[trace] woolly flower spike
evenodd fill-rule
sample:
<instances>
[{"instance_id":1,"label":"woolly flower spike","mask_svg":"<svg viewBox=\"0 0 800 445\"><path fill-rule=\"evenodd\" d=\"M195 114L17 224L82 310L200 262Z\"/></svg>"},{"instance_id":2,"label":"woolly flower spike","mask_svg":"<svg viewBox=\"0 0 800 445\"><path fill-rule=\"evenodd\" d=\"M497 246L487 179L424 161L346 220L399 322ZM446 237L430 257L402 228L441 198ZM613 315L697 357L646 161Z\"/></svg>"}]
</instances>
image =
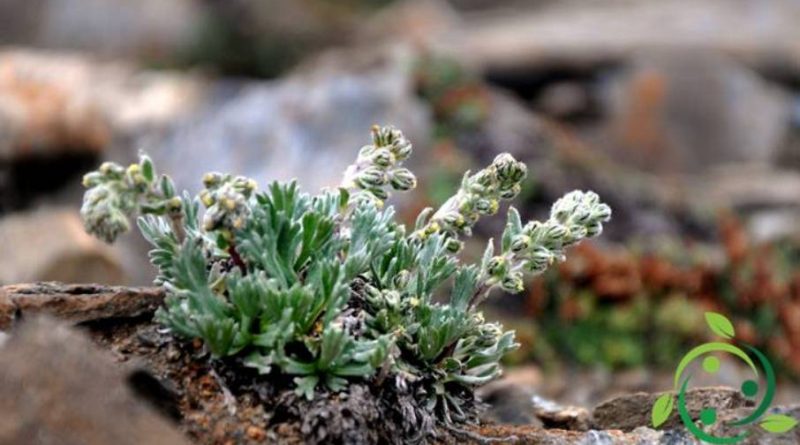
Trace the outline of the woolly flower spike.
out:
<instances>
[{"instance_id":1,"label":"woolly flower spike","mask_svg":"<svg viewBox=\"0 0 800 445\"><path fill-rule=\"evenodd\" d=\"M147 156L142 154L139 163L132 164L126 168L112 162L104 162L98 170L84 175L83 185L89 189L85 194L81 210L81 214L86 231L110 243L130 228L129 218L136 213L169 214L177 218L181 211L182 201L175 195L174 186L169 178L163 177L158 181L151 161Z\"/></svg>"},{"instance_id":2,"label":"woolly flower spike","mask_svg":"<svg viewBox=\"0 0 800 445\"><path fill-rule=\"evenodd\" d=\"M372 129L372 144L362 147L355 163L349 166L346 171L342 183L342 188L360 190L360 195L370 197L380 205L390 196L385 187L389 186L396 191L407 191L416 187L416 178L408 169L401 166L403 161L409 158L412 151L412 145L401 131L391 126L382 127L375 125Z\"/></svg>"},{"instance_id":3,"label":"woolly flower spike","mask_svg":"<svg viewBox=\"0 0 800 445\"><path fill-rule=\"evenodd\" d=\"M521 181L527 176L527 169L525 165L517 161L509 153L504 153L497 156L490 165L472 176L467 172L457 193L446 201L444 205L432 216L429 222L418 230L417 236L423 239L434 233L443 233L449 237L448 249L456 253L461 247L461 243L458 239L459 235L471 236L471 229L482 215L494 215L498 210L500 200L508 200L517 195L521 189ZM422 215L423 221L427 213Z\"/></svg>"},{"instance_id":4,"label":"woolly flower spike","mask_svg":"<svg viewBox=\"0 0 800 445\"><path fill-rule=\"evenodd\" d=\"M484 266L489 286L498 285L508 292L517 293L523 289L522 271L539 274L555 262L564 260L564 253L566 248L586 238L599 235L602 231L602 223L608 221L611 216L610 206L600 202L598 195L592 192L573 191L561 198L552 206L550 218L546 222L531 221L522 226L518 212L513 207L509 211L507 226L503 234L501 255L491 257L492 246L488 247Z\"/></svg>"},{"instance_id":5,"label":"woolly flower spike","mask_svg":"<svg viewBox=\"0 0 800 445\"><path fill-rule=\"evenodd\" d=\"M203 227L206 231L221 230L227 234L242 228L245 222L250 215L250 208L248 201L258 185L251 179L240 176L225 175L218 173L207 173L202 180L206 188L199 195L201 202L208 208L203 219Z\"/></svg>"}]
</instances>

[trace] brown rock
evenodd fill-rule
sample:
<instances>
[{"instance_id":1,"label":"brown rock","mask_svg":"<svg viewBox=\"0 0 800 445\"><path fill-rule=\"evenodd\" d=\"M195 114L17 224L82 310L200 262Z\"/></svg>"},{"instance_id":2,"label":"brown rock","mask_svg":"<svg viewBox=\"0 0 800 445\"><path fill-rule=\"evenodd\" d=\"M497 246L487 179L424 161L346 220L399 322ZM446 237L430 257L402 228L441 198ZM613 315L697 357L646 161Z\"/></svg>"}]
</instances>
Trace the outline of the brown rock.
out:
<instances>
[{"instance_id":1,"label":"brown rock","mask_svg":"<svg viewBox=\"0 0 800 445\"><path fill-rule=\"evenodd\" d=\"M109 358L95 349L89 340L78 332L49 318L38 318L23 325L0 351L0 412L0 444L72 445L183 444L188 443L174 427L133 396Z\"/></svg>"},{"instance_id":2,"label":"brown rock","mask_svg":"<svg viewBox=\"0 0 800 445\"><path fill-rule=\"evenodd\" d=\"M0 330L9 328L13 322L16 315L16 307L7 293L0 289Z\"/></svg>"},{"instance_id":3,"label":"brown rock","mask_svg":"<svg viewBox=\"0 0 800 445\"><path fill-rule=\"evenodd\" d=\"M604 445L608 444L621 445L634 445L664 443L670 443L692 445L697 443L690 435L679 432L675 433L671 432L664 433L647 428L638 428L630 433L617 430L601 431L592 430L584 432L572 431L557 429L546 429L524 425L515 426L511 425L482 425L467 428L460 434L455 434L460 440L456 443L477 444L495 443L524 445L548 445L589 444Z\"/></svg>"},{"instance_id":4,"label":"brown rock","mask_svg":"<svg viewBox=\"0 0 800 445\"><path fill-rule=\"evenodd\" d=\"M68 209L54 208L12 215L0 220L0 245L6 251L14 254L0 256L0 284L41 281L91 282L109 284L121 284L124 280L124 275L120 264L110 247L86 234L79 216L77 209Z\"/></svg>"},{"instance_id":5,"label":"brown rock","mask_svg":"<svg viewBox=\"0 0 800 445\"><path fill-rule=\"evenodd\" d=\"M17 314L25 317L40 314L47 314L76 323L107 318L132 317L154 311L163 301L163 290L159 288L137 288L90 285L51 283L22 284L0 287L0 329L8 328Z\"/></svg>"},{"instance_id":6,"label":"brown rock","mask_svg":"<svg viewBox=\"0 0 800 445\"><path fill-rule=\"evenodd\" d=\"M47 149L56 149L63 152L82 151L97 153L107 144L110 136L108 126L95 104L81 99L62 82L54 82L34 71L12 55L5 53L0 56L0 115L3 119L2 134L0 145L0 161L7 161L25 156L40 155Z\"/></svg>"},{"instance_id":7,"label":"brown rock","mask_svg":"<svg viewBox=\"0 0 800 445\"><path fill-rule=\"evenodd\" d=\"M52 157L65 154L98 154L115 139L141 125L160 124L193 109L199 96L200 82L188 75L177 76L170 72L156 73L142 72L127 64L103 62L77 54L11 49L0 51L0 162L13 161L28 157Z\"/></svg>"},{"instance_id":8,"label":"brown rock","mask_svg":"<svg viewBox=\"0 0 800 445\"><path fill-rule=\"evenodd\" d=\"M650 425L652 408L655 401L662 393L650 393L641 392L614 398L596 406L592 413L592 419L593 427L599 429L617 429L629 431L638 427ZM694 418L698 417L701 410L707 407L714 407L719 410L732 409L748 406L750 402L738 391L732 388L724 387L691 388L686 394L687 408L690 414ZM677 414L673 414L665 424L665 428L680 424Z\"/></svg>"}]
</instances>

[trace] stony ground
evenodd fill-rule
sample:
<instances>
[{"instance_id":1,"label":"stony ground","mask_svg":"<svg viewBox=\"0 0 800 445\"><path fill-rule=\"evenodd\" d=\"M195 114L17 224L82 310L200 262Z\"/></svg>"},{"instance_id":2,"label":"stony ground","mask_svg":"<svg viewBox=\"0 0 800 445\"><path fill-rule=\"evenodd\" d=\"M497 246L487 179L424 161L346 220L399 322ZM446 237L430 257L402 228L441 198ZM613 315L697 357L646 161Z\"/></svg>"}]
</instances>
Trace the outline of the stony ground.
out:
<instances>
[{"instance_id":1,"label":"stony ground","mask_svg":"<svg viewBox=\"0 0 800 445\"><path fill-rule=\"evenodd\" d=\"M389 427L363 416L375 399L369 386L356 386L347 394L332 394L309 403L299 401L291 392L276 390L276 384L231 364L211 361L199 342L179 342L152 322L152 310L162 295L157 289L113 288L98 286L74 286L51 283L0 287L0 327L11 330L0 336L0 362L9 364L0 370L0 409L13 414L0 420L0 443L29 443L35 435L41 443L77 444L126 443L178 444L188 442L206 444L309 443L379 443L379 429ZM631 393L608 400L591 408L565 406L534 396L518 407L523 424L493 423L442 430L432 443L607 444L642 444L646 443L697 444L673 416L659 432L649 428L651 408L658 393ZM733 419L753 405L737 391L726 387L696 388L689 392L687 410L696 417L704 406L718 407L720 419ZM768 437L753 429L747 443L790 444L800 440L800 432ZM516 391L512 387L504 394L496 391L486 399L495 411ZM772 409L795 416L800 415L800 404ZM724 426L712 426L711 433L726 434ZM80 322L81 329L70 328L65 322ZM122 416L127 422L114 421Z\"/></svg>"}]
</instances>

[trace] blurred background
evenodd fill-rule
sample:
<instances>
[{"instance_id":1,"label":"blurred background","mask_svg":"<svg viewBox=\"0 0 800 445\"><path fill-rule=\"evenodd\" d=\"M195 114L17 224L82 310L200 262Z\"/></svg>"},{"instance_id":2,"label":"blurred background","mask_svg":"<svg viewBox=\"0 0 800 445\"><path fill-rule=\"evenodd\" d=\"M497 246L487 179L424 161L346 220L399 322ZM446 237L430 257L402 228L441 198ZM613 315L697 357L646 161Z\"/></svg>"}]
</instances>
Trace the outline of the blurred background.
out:
<instances>
[{"instance_id":1,"label":"blurred background","mask_svg":"<svg viewBox=\"0 0 800 445\"><path fill-rule=\"evenodd\" d=\"M142 149L183 188L197 192L202 173L215 170L247 175L261 182L297 177L307 192L338 183L343 170L367 141L371 124L393 124L404 130L415 146L412 165L421 181L413 196L394 201L407 222L423 207L440 205L456 188L463 172L486 164L505 150L529 164L530 177L516 203L525 218L546 218L551 202L574 188L595 190L614 208L614 217L601 239L574 249L567 262L530 282L524 295L496 295L486 312L516 330L522 346L509 360L508 379L489 389L488 398L499 397L513 384L569 403L592 403L617 391L668 389L674 364L689 348L709 338L702 312L715 309L732 317L738 336L767 352L786 383L779 387L778 398L797 400L800 357L800 0L691 0L528 0L0 0L0 284L45 280L147 285L153 277L142 238L134 232L112 247L84 235L79 217L81 175L105 160L130 163ZM488 238L502 231L503 217L483 221L464 256L475 256ZM734 366L722 376L736 386L741 380Z\"/></svg>"}]
</instances>

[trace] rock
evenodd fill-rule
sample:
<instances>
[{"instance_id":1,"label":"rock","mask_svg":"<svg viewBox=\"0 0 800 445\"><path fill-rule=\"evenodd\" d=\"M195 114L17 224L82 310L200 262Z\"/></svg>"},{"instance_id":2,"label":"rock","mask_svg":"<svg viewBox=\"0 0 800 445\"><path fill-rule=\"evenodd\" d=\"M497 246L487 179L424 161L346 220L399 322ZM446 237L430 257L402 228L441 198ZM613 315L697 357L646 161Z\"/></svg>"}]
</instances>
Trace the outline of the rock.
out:
<instances>
[{"instance_id":1,"label":"rock","mask_svg":"<svg viewBox=\"0 0 800 445\"><path fill-rule=\"evenodd\" d=\"M788 135L791 113L791 102L788 95L768 84L750 70L722 56L705 51L651 51L644 55L632 55L629 66L612 81L607 96L610 128L616 141L623 149L619 154L622 161L632 161L641 168L662 173L700 173L729 164L748 163L770 164L778 158L781 145Z\"/></svg>"},{"instance_id":2,"label":"rock","mask_svg":"<svg viewBox=\"0 0 800 445\"><path fill-rule=\"evenodd\" d=\"M171 445L190 443L171 424L134 397L110 359L96 349L85 336L49 318L38 318L24 324L0 351L0 395L0 410L4 413L0 421L0 443L52 445L160 444Z\"/></svg>"},{"instance_id":3,"label":"rock","mask_svg":"<svg viewBox=\"0 0 800 445\"><path fill-rule=\"evenodd\" d=\"M21 3L0 1L0 40L9 43L38 47L87 51L109 57L135 57L152 59L163 59L186 47L193 38L202 18L202 3L191 0L175 0L166 4L157 0L124 0L110 4L101 0L36 0Z\"/></svg>"},{"instance_id":4,"label":"rock","mask_svg":"<svg viewBox=\"0 0 800 445\"><path fill-rule=\"evenodd\" d=\"M134 159L138 141L132 135L157 134L196 108L205 96L202 81L192 75L163 72L143 71L125 63L102 61L84 55L15 49L0 50L0 213L32 207L36 200L45 195L51 203L68 203L74 209L80 193L80 177L99 163L98 157L107 156L127 162Z\"/></svg>"},{"instance_id":5,"label":"rock","mask_svg":"<svg viewBox=\"0 0 800 445\"><path fill-rule=\"evenodd\" d=\"M49 280L76 282L121 283L125 277L119 262L108 246L86 234L76 208L72 209L49 208L27 213L15 214L0 220L0 243L7 254L0 257L0 284Z\"/></svg>"},{"instance_id":6,"label":"rock","mask_svg":"<svg viewBox=\"0 0 800 445\"><path fill-rule=\"evenodd\" d=\"M582 407L568 406L562 406L554 402L538 397L532 398L533 408L533 412L546 428L554 428L578 431L587 431L590 427L590 414L588 410Z\"/></svg>"},{"instance_id":7,"label":"rock","mask_svg":"<svg viewBox=\"0 0 800 445\"><path fill-rule=\"evenodd\" d=\"M708 183L712 185L706 192L707 196L715 201L739 210L745 210L758 207L775 209L792 207L800 209L800 197L797 192L800 188L800 172L786 169L756 165L743 165L717 170L708 176Z\"/></svg>"},{"instance_id":8,"label":"rock","mask_svg":"<svg viewBox=\"0 0 800 445\"><path fill-rule=\"evenodd\" d=\"M461 58L492 72L533 73L560 70L584 71L619 63L637 51L646 52L657 49L695 49L699 47L730 55L758 69L800 75L800 48L786 43L800 41L800 30L796 25L800 17L800 5L790 0L775 0L760 2L750 2L746 0L708 0L701 2L689 0L673 0L654 2L636 2L607 0L595 2L557 2L552 7L539 10L517 8L495 14L475 14L468 16L462 27L454 32L449 41L439 45L451 47Z\"/></svg>"},{"instance_id":9,"label":"rock","mask_svg":"<svg viewBox=\"0 0 800 445\"><path fill-rule=\"evenodd\" d=\"M539 368L528 366L517 369L513 368L501 379L490 383L478 389L477 393L480 399L490 406L481 417L481 421L501 424L524 425L580 431L587 431L590 427L590 413L585 408L574 406L564 406L536 395L535 389L542 384L542 377Z\"/></svg>"},{"instance_id":10,"label":"rock","mask_svg":"<svg viewBox=\"0 0 800 445\"><path fill-rule=\"evenodd\" d=\"M591 94L586 87L577 82L563 81L559 81L547 86L539 95L534 104L535 108L548 116L558 119L565 119L574 118L589 114L593 112L593 107Z\"/></svg>"},{"instance_id":11,"label":"rock","mask_svg":"<svg viewBox=\"0 0 800 445\"><path fill-rule=\"evenodd\" d=\"M800 229L796 223L800 208L800 172L786 168L779 166L749 165L732 166L711 172L691 182L691 186L698 191L695 198L707 202L713 202L718 207L734 209L745 222L747 231L755 243L760 243L800 236Z\"/></svg>"},{"instance_id":12,"label":"rock","mask_svg":"<svg viewBox=\"0 0 800 445\"><path fill-rule=\"evenodd\" d=\"M798 208L766 210L759 211L749 216L747 231L751 234L754 243L760 244L764 244L790 238L800 239L800 227L798 227L797 222L800 218L800 206L796 207Z\"/></svg>"},{"instance_id":13,"label":"rock","mask_svg":"<svg viewBox=\"0 0 800 445\"><path fill-rule=\"evenodd\" d=\"M534 414L532 400L535 395L531 389L524 386L499 382L493 382L479 389L479 398L490 407L481 414L481 421L515 425L529 425L544 426Z\"/></svg>"},{"instance_id":14,"label":"rock","mask_svg":"<svg viewBox=\"0 0 800 445\"><path fill-rule=\"evenodd\" d=\"M101 319L134 317L153 312L163 301L164 293L162 288L139 288L113 287L97 285L75 285L56 283L36 283L34 284L22 284L0 287L0 329L8 329L16 317L25 318L41 314L45 314L75 323Z\"/></svg>"},{"instance_id":15,"label":"rock","mask_svg":"<svg viewBox=\"0 0 800 445\"><path fill-rule=\"evenodd\" d=\"M120 139L140 128L147 127L152 131L166 122L171 123L186 112L195 108L200 97L202 82L194 77L166 72L146 72L120 62L106 62L78 54L12 49L0 51L0 162L9 162L30 157L53 157L72 153L98 155L116 139Z\"/></svg>"},{"instance_id":16,"label":"rock","mask_svg":"<svg viewBox=\"0 0 800 445\"><path fill-rule=\"evenodd\" d=\"M11 326L18 315L17 312L16 307L11 298L6 292L0 292L0 330L7 329Z\"/></svg>"},{"instance_id":17,"label":"rock","mask_svg":"<svg viewBox=\"0 0 800 445\"><path fill-rule=\"evenodd\" d=\"M508 152L528 165L531 189L535 189L525 204L528 214L536 217L547 214L552 203L566 192L573 189L594 190L614 209L614 224L609 224L604 232L604 240L652 239L658 237L690 234L699 238L710 238L712 231L711 222L694 212L678 186L671 182L643 172L631 165L619 162L582 140L568 128L548 120L526 108L523 102L506 93L490 89L491 107L479 130L456 135L457 146L473 155L481 163L487 163L500 152ZM502 232L502 219L486 221L486 233ZM498 224L492 228L487 224Z\"/></svg>"},{"instance_id":18,"label":"rock","mask_svg":"<svg viewBox=\"0 0 800 445\"><path fill-rule=\"evenodd\" d=\"M64 64L65 58L57 57L35 60L20 52L5 52L0 55L0 142L0 161L10 161L25 157L78 152L99 153L108 142L111 136L108 124L97 105L84 96L89 84L77 89L69 88L75 74L73 67Z\"/></svg>"},{"instance_id":19,"label":"rock","mask_svg":"<svg viewBox=\"0 0 800 445\"><path fill-rule=\"evenodd\" d=\"M660 394L640 392L614 398L598 405L593 409L592 416L593 427L599 429L618 429L626 431L630 431L638 427L649 425L653 403ZM705 387L703 388L692 388L686 392L687 409L693 418L697 418L702 409L710 406L721 410L739 408L752 405L739 391L726 387ZM680 423L677 414L673 413L669 420L665 423L665 427L675 426Z\"/></svg>"},{"instance_id":20,"label":"rock","mask_svg":"<svg viewBox=\"0 0 800 445\"><path fill-rule=\"evenodd\" d=\"M427 48L436 45L437 41L453 30L461 21L458 14L449 3L441 0L410 0L412 1L395 2L376 14L359 31L358 40L365 43L400 41L406 41L412 44Z\"/></svg>"},{"instance_id":21,"label":"rock","mask_svg":"<svg viewBox=\"0 0 800 445\"><path fill-rule=\"evenodd\" d=\"M758 426L759 422L756 422L745 427L733 428L725 424L737 419L741 419L747 416L752 411L743 409L720 411L717 416L717 421L709 427L709 433L719 437L732 436L740 434L744 431L748 431L749 435L746 439L737 443L748 445L785 445L800 443L800 430L796 427L788 432L783 434L776 434L768 433ZM770 409L765 416L771 414L782 414L796 419L800 419L800 405L795 404L787 406L777 406Z\"/></svg>"},{"instance_id":22,"label":"rock","mask_svg":"<svg viewBox=\"0 0 800 445\"><path fill-rule=\"evenodd\" d=\"M503 444L548 445L632 445L653 444L686 445L700 445L690 434L679 430L675 430L663 432L641 427L629 432L625 432L618 430L609 430L605 431L591 430L584 432L555 429L545 429L523 425L516 426L510 425L480 425L482 426L468 428L462 435L460 443L473 444L482 444L489 443L487 439L494 439Z\"/></svg>"},{"instance_id":23,"label":"rock","mask_svg":"<svg viewBox=\"0 0 800 445\"><path fill-rule=\"evenodd\" d=\"M483 421L512 424L543 425L535 416L533 400L536 396L535 390L541 383L542 377L540 369L535 366L523 366L507 369L501 379L491 382L477 389L477 396L490 407L481 415Z\"/></svg>"},{"instance_id":24,"label":"rock","mask_svg":"<svg viewBox=\"0 0 800 445\"><path fill-rule=\"evenodd\" d=\"M223 73L235 77L274 78L294 66L305 57L328 48L348 46L368 21L371 14L389 2L359 1L332 2L325 0L271 0L267 2L238 1L202 2L208 9L203 31L184 57L179 58L204 66L210 66Z\"/></svg>"},{"instance_id":25,"label":"rock","mask_svg":"<svg viewBox=\"0 0 800 445\"><path fill-rule=\"evenodd\" d=\"M414 144L417 160L423 152L429 131L428 113L416 99L411 69L414 58L410 49L404 45L370 51L329 53L306 65L284 80L247 84L220 102L200 111L193 117L178 125L161 141L150 141L148 150L161 170L172 174L179 188L197 190L203 174L209 171L219 171L245 175L255 179L264 187L270 181L297 178L305 191L315 191L324 186L337 185L346 166L354 160L360 147L369 142L369 129L372 124L392 124L402 129Z\"/></svg>"}]
</instances>

